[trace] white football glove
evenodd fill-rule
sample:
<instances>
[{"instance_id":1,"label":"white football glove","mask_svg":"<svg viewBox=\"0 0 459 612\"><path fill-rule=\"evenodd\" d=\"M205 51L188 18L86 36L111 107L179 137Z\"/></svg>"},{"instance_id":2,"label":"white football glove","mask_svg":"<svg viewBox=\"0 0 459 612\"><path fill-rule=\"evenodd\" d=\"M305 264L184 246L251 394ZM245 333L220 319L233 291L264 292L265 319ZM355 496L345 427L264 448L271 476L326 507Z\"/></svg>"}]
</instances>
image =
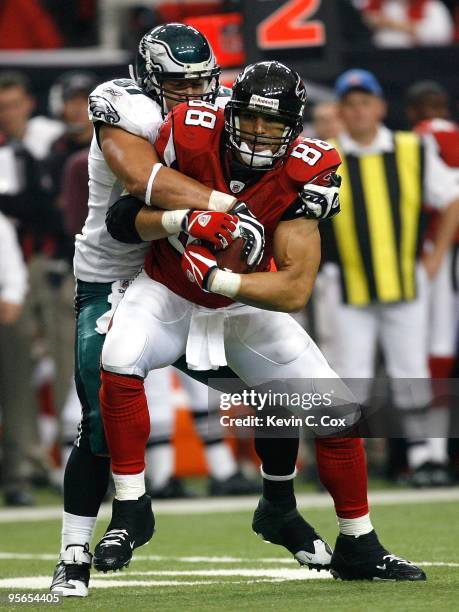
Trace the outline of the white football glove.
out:
<instances>
[{"instance_id":1,"label":"white football glove","mask_svg":"<svg viewBox=\"0 0 459 612\"><path fill-rule=\"evenodd\" d=\"M303 189L299 194L299 199L298 203L303 215L307 218L320 220L332 217L340 212L339 189L341 182L341 177L333 172L330 177L331 186L323 186L310 183L305 185Z\"/></svg>"}]
</instances>

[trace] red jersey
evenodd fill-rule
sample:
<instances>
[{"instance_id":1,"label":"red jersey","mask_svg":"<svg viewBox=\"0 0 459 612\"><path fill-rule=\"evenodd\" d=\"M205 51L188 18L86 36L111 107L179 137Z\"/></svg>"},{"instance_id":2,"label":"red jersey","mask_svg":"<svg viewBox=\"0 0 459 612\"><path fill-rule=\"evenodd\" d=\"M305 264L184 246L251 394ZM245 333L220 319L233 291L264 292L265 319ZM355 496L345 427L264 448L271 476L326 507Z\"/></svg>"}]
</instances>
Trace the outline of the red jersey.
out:
<instances>
[{"instance_id":1,"label":"red jersey","mask_svg":"<svg viewBox=\"0 0 459 612\"><path fill-rule=\"evenodd\" d=\"M435 140L438 148L438 153L445 163L453 170L455 170L457 177L457 181L459 184L459 125L451 121L443 119L432 119L422 121L416 125L415 131L422 135L431 134ZM433 209L430 213L428 226L425 239L432 240L434 237L437 229L440 213ZM459 231L456 237L456 243L459 243Z\"/></svg>"},{"instance_id":2,"label":"red jersey","mask_svg":"<svg viewBox=\"0 0 459 612\"><path fill-rule=\"evenodd\" d=\"M449 167L453 168L457 168L459 173L459 125L451 121L442 119L423 120L416 125L416 132L422 135L431 134L435 139L437 143L440 156Z\"/></svg>"},{"instance_id":3,"label":"red jersey","mask_svg":"<svg viewBox=\"0 0 459 612\"><path fill-rule=\"evenodd\" d=\"M239 200L245 202L264 227L266 244L262 262L257 270L268 270L273 251L273 238L275 230L285 212L296 200L304 185L325 176L337 168L341 161L338 153L330 144L317 140L299 137L292 145L284 159L267 172L259 172L246 183L232 181L225 168L229 167L228 158L222 139L224 132L224 111L210 104L197 101L176 106L160 129L155 147L163 162L207 186L225 193L231 193L231 182ZM184 234L152 242L145 261L145 270L150 277L166 286L175 293L196 304L211 308L220 308L230 304L234 301L219 295L204 292L186 278L181 269L181 256L188 239L193 240Z\"/></svg>"}]
</instances>

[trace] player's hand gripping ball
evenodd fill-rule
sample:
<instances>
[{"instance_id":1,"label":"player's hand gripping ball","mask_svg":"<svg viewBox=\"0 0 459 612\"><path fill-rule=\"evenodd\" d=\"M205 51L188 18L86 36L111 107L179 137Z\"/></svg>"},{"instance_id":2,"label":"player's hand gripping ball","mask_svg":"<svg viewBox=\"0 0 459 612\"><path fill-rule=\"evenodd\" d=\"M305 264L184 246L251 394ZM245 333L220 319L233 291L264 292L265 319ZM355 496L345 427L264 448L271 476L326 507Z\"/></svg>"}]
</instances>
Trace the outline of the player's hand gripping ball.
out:
<instances>
[{"instance_id":1,"label":"player's hand gripping ball","mask_svg":"<svg viewBox=\"0 0 459 612\"><path fill-rule=\"evenodd\" d=\"M209 248L201 244L197 240L187 245L182 257L181 264L182 269L189 282L195 283L204 291L208 292L208 282L212 271L218 269L216 254L212 252Z\"/></svg>"},{"instance_id":2,"label":"player's hand gripping ball","mask_svg":"<svg viewBox=\"0 0 459 612\"><path fill-rule=\"evenodd\" d=\"M182 224L183 230L191 237L211 243L214 248L218 250L227 248L236 239L240 236L239 219L235 214L215 211L206 211L190 210L185 217Z\"/></svg>"},{"instance_id":3,"label":"player's hand gripping ball","mask_svg":"<svg viewBox=\"0 0 459 612\"><path fill-rule=\"evenodd\" d=\"M237 273L246 273L254 270L262 260L264 252L265 241L264 230L263 226L243 202L239 202L231 209L230 213L239 219L239 228L241 237L235 239L231 245L223 251L216 253L216 259L219 268Z\"/></svg>"}]
</instances>

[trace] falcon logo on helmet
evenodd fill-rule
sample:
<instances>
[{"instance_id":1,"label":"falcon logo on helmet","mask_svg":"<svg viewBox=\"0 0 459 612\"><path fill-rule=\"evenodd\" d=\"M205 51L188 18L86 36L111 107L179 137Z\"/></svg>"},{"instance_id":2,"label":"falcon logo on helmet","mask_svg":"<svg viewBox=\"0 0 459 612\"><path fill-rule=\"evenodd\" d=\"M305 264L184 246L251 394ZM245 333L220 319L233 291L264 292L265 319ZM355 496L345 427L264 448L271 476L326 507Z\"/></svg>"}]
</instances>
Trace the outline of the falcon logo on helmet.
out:
<instances>
[{"instance_id":1,"label":"falcon logo on helmet","mask_svg":"<svg viewBox=\"0 0 459 612\"><path fill-rule=\"evenodd\" d=\"M225 109L225 130L227 137L226 145L242 159L243 163L253 170L266 171L272 169L273 164L285 156L290 146L303 129L303 116L306 100L306 89L298 73L278 61L266 61L250 65L238 76L233 86L232 96ZM280 137L274 137L241 131L240 116L244 112L261 116L284 124L285 127Z\"/></svg>"},{"instance_id":2,"label":"falcon logo on helmet","mask_svg":"<svg viewBox=\"0 0 459 612\"><path fill-rule=\"evenodd\" d=\"M164 113L168 112L165 98L178 102L184 102L192 98L197 98L214 102L218 94L220 69L208 41L197 29L184 24L172 23L155 27L143 36L139 44L135 71L131 70L131 76L144 91L159 102ZM175 92L164 87L166 81L195 80L205 80L203 94L189 94L182 92Z\"/></svg>"}]
</instances>

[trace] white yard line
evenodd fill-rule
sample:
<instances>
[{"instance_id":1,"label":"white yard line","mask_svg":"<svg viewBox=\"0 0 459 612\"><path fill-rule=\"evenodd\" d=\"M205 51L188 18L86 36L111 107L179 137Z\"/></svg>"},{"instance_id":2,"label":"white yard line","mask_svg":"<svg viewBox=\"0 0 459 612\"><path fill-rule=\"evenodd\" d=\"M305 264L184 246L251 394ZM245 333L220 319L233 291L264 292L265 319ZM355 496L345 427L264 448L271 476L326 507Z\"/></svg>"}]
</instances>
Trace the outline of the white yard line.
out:
<instances>
[{"instance_id":1,"label":"white yard line","mask_svg":"<svg viewBox=\"0 0 459 612\"><path fill-rule=\"evenodd\" d=\"M277 582L332 579L332 576L327 572L318 572L304 568L289 569L283 568L260 569L244 568L233 568L229 569L209 570L179 570L137 571L128 570L120 574L94 574L91 580L91 588L159 587L172 586L176 587L233 584L273 583ZM13 577L0 579L0 589L27 589L36 590L49 588L50 576L35 576ZM459 563L441 562L416 562L422 566L447 567L459 567ZM190 577L208 577L210 580L189 580ZM270 559L251 559L252 562L259 562L274 561ZM238 577L242 580L215 580L215 578L234 578ZM155 580L138 579L137 577L155 577L160 578ZM161 557L170 561L171 557ZM5 558L3 552L0 558ZM168 576L175 579L168 580ZM187 580L177 579L183 577Z\"/></svg>"},{"instance_id":2,"label":"white yard line","mask_svg":"<svg viewBox=\"0 0 459 612\"><path fill-rule=\"evenodd\" d=\"M161 515L169 515L227 513L241 511L253 511L259 498L255 496L210 498L187 500L158 500L153 502L154 511ZM370 493L369 497L371 505L390 505L420 503L435 503L459 501L459 487L454 488L434 489L427 489L419 491L408 490L382 491ZM50 506L48 507L8 509L0 509L0 523L41 521L59 519L62 514L62 508L58 506ZM303 509L326 508L332 507L331 497L327 494L301 494L297 495L298 506ZM103 504L98 518L107 519L111 513L111 504Z\"/></svg>"},{"instance_id":3,"label":"white yard line","mask_svg":"<svg viewBox=\"0 0 459 612\"><path fill-rule=\"evenodd\" d=\"M140 561L168 563L185 563L196 564L207 563L216 564L245 563L253 565L262 564L270 564L291 565L296 567L296 571L304 572L306 568L299 568L296 561L292 558L285 558L267 557L263 558L204 556L197 556L181 557L154 555L135 555L132 560L132 563ZM183 575L203 575L208 576L213 575L214 571L220 572L218 575L225 575L221 572L240 572L236 569L222 570L197 570L169 571L165 570L137 572L132 570L132 564L128 575ZM41 554L0 552L0 561L5 560L32 560L53 561L57 560L57 554ZM444 567L459 568L459 562L435 561L416 561L416 565L431 567ZM293 571L282 568L278 570L266 569L257 569L243 568L243 572L276 572ZM95 575L101 578L110 577L113 574L101 575Z\"/></svg>"},{"instance_id":4,"label":"white yard line","mask_svg":"<svg viewBox=\"0 0 459 612\"><path fill-rule=\"evenodd\" d=\"M233 584L240 583L245 584L259 582L282 582L292 580L298 581L315 579L331 579L331 575L327 572L320 572L312 571L301 568L290 570L283 568L263 570L257 569L246 569L240 568L238 569L204 571L206 570L180 571L159 571L133 572L118 574L119 579L112 574L93 576L91 580L91 588L98 588L143 586L147 587L156 586L188 586L216 584ZM50 576L27 576L25 577L15 577L0 579L0 588L37 589L49 588ZM248 578L252 580L225 581L219 580L199 580L195 581L185 580L150 580L126 579L128 575L134 576L179 577L208 577L212 578L225 577L235 577Z\"/></svg>"}]
</instances>

